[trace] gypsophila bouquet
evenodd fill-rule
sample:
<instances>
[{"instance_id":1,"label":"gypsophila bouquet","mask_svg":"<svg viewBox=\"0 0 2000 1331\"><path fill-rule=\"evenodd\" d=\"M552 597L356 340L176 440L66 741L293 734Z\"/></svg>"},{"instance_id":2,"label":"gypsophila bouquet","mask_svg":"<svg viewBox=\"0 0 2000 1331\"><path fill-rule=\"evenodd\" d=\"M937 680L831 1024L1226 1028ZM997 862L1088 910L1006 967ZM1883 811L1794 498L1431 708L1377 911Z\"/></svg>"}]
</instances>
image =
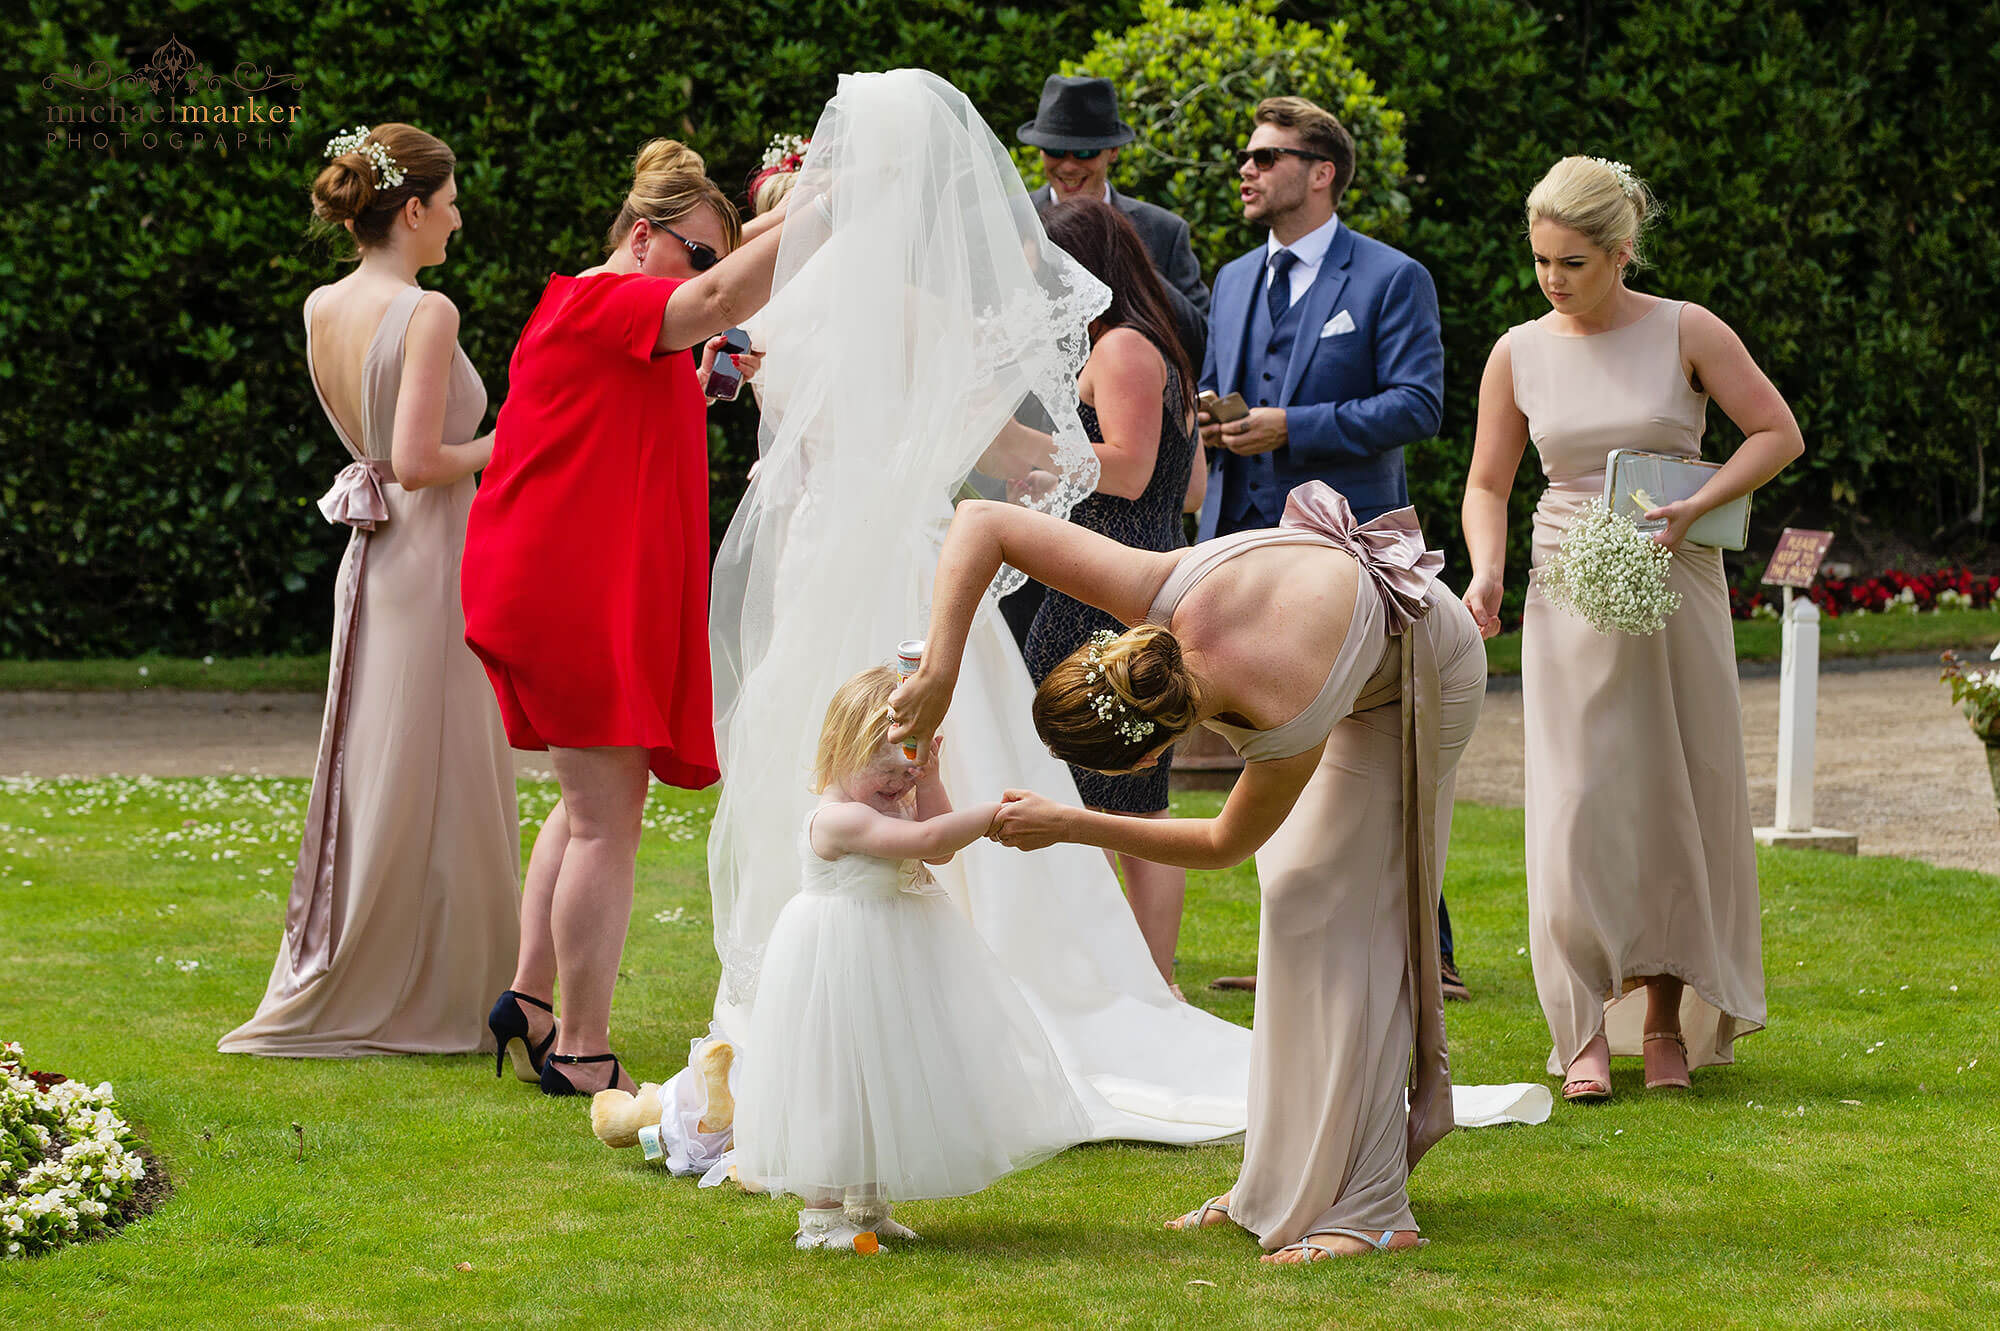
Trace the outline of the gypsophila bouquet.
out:
<instances>
[{"instance_id":1,"label":"gypsophila bouquet","mask_svg":"<svg viewBox=\"0 0 2000 1331\"><path fill-rule=\"evenodd\" d=\"M1667 587L1674 552L1640 531L1630 519L1613 512L1599 499L1592 499L1571 523L1557 551L1537 572L1537 584L1551 603L1585 620L1596 632L1648 636L1658 632L1680 605L1681 596Z\"/></svg>"},{"instance_id":2,"label":"gypsophila bouquet","mask_svg":"<svg viewBox=\"0 0 2000 1331\"><path fill-rule=\"evenodd\" d=\"M22 1258L102 1234L127 1218L147 1168L134 1133L118 1113L109 1082L92 1089L78 1082L27 1071L19 1044L0 1044L0 1259Z\"/></svg>"}]
</instances>

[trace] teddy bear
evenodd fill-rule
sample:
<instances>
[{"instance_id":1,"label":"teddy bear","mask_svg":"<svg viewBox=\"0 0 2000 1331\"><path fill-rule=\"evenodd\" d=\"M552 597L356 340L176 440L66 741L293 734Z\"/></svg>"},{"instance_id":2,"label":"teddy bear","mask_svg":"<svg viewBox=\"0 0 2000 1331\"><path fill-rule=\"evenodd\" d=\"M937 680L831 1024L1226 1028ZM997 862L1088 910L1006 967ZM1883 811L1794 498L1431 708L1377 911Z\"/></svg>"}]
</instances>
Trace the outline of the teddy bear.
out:
<instances>
[{"instance_id":1,"label":"teddy bear","mask_svg":"<svg viewBox=\"0 0 2000 1331\"><path fill-rule=\"evenodd\" d=\"M640 1146L648 1160L663 1159L675 1174L710 1174L722 1169L722 1176L736 1177L728 1161L733 1144L734 1095L729 1082L738 1061L734 1044L712 1026L710 1035L692 1040L688 1066L666 1083L644 1083L636 1094L614 1088L599 1092L591 1100L591 1122L594 1135L613 1148Z\"/></svg>"}]
</instances>

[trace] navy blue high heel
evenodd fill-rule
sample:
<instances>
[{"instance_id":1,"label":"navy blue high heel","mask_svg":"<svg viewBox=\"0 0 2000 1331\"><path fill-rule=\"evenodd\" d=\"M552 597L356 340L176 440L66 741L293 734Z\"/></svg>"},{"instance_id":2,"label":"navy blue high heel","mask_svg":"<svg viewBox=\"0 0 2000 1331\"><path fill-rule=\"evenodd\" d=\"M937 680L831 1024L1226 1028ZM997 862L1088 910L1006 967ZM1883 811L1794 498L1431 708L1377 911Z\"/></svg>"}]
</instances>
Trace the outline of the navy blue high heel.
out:
<instances>
[{"instance_id":1,"label":"navy blue high heel","mask_svg":"<svg viewBox=\"0 0 2000 1331\"><path fill-rule=\"evenodd\" d=\"M529 1043L529 1023L520 1005L526 1003L553 1014L554 1010L550 1004L510 989L496 1000L489 1014L488 1024L496 1042L496 1078L500 1076L511 1053L517 1078L523 1082L538 1083L548 1052L556 1039L556 1028L553 1024L548 1034L537 1046Z\"/></svg>"},{"instance_id":2,"label":"navy blue high heel","mask_svg":"<svg viewBox=\"0 0 2000 1331\"><path fill-rule=\"evenodd\" d=\"M615 1055L609 1052L599 1055L584 1056L570 1055L549 1055L543 1063L539 1079L542 1094L552 1096L576 1096L595 1093L578 1089L557 1065L571 1066L609 1062L613 1065L605 1089L620 1088L624 1073Z\"/></svg>"}]
</instances>

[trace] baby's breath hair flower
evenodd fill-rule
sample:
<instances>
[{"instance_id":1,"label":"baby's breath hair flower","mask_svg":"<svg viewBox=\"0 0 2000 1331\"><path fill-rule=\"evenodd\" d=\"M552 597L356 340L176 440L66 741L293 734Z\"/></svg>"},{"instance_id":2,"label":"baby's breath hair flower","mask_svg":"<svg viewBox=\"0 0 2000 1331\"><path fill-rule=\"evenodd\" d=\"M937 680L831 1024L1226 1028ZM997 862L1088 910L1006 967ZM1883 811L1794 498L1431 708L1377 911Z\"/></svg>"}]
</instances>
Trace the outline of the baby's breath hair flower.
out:
<instances>
[{"instance_id":1,"label":"baby's breath hair flower","mask_svg":"<svg viewBox=\"0 0 2000 1331\"><path fill-rule=\"evenodd\" d=\"M1550 603L1585 620L1595 631L1645 637L1657 633L1680 605L1681 595L1667 586L1674 552L1640 531L1630 519L1608 509L1601 499L1592 499L1571 523L1556 552L1537 571L1537 584Z\"/></svg>"},{"instance_id":2,"label":"baby's breath hair flower","mask_svg":"<svg viewBox=\"0 0 2000 1331\"><path fill-rule=\"evenodd\" d=\"M1613 159L1598 157L1592 160L1609 171L1613 175L1621 190L1629 195L1637 184L1636 176L1631 167L1624 162Z\"/></svg>"},{"instance_id":3,"label":"baby's breath hair flower","mask_svg":"<svg viewBox=\"0 0 2000 1331\"><path fill-rule=\"evenodd\" d=\"M377 187L386 189L398 187L404 182L405 174L382 143L369 140L371 128L367 126L356 126L350 130L336 135L330 140L325 151L325 156L332 159L356 151L369 160L375 169Z\"/></svg>"},{"instance_id":4,"label":"baby's breath hair flower","mask_svg":"<svg viewBox=\"0 0 2000 1331\"><path fill-rule=\"evenodd\" d=\"M1090 694L1090 705L1100 720L1113 725L1117 734L1127 742L1138 743L1151 736L1157 730L1156 723L1145 717L1119 696L1107 682ZM1100 629L1090 636L1086 660L1091 664L1085 679L1091 683L1103 679L1102 650L1119 636L1114 630Z\"/></svg>"},{"instance_id":5,"label":"baby's breath hair flower","mask_svg":"<svg viewBox=\"0 0 2000 1331\"><path fill-rule=\"evenodd\" d=\"M761 168L788 171L797 171L801 165L810 140L801 135L781 133L773 136L761 159Z\"/></svg>"}]
</instances>

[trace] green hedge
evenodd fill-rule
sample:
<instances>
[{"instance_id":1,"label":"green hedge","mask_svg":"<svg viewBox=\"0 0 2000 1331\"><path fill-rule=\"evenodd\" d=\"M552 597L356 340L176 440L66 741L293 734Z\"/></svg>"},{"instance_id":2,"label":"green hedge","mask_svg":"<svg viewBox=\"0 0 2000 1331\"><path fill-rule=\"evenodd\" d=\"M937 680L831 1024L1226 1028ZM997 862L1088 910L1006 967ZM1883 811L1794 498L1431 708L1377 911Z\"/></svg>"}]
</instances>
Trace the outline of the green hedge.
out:
<instances>
[{"instance_id":1,"label":"green hedge","mask_svg":"<svg viewBox=\"0 0 2000 1331\"><path fill-rule=\"evenodd\" d=\"M547 273L592 261L635 145L655 132L687 137L728 186L742 181L773 131L808 131L839 70L925 64L964 86L1005 139L1031 113L1042 77L1138 22L1139 1L991 10L964 0L837 0L634 9L600 0L438 0L392 13L351 0L152 4L33 1L0 10L0 36L13 51L13 131L0 137L10 207L0 211L0 656L199 654L323 648L341 537L310 506L342 459L305 379L298 312L306 291L343 270L305 237L306 189L328 133L345 125L400 118L435 130L458 150L466 230L434 280L464 311L466 348L500 401L511 344ZM1275 6L1274 18L1345 30L1340 48L1403 122L1408 217L1389 236L1427 264L1439 286L1448 359L1444 435L1409 454L1413 494L1432 532L1453 550L1479 370L1496 335L1542 311L1520 233L1519 202L1547 164L1568 150L1620 157L1652 181L1668 204L1648 289L1707 303L1736 327L1800 414L1810 451L1758 504L1758 524L1833 526L1850 560L1875 541L1938 549L1983 544L2000 476L1997 372L2000 137L1992 63L2000 42L2000 4L1926 4L1891 11L1765 0L1587 0L1531 6L1511 0L1363 0ZM128 71L173 34L211 66L246 61L306 77L298 136L289 147L196 156L46 147L47 73L100 59ZM717 531L733 507L755 439L750 411L719 410L711 450ZM1532 461L1518 486L1517 523L1536 488ZM1383 182L1363 157L1357 202Z\"/></svg>"},{"instance_id":2,"label":"green hedge","mask_svg":"<svg viewBox=\"0 0 2000 1331\"><path fill-rule=\"evenodd\" d=\"M1032 114L1041 81L1063 55L1087 49L1094 24L1135 18L1137 5L1066 3L995 9L967 0L858 0L637 7L600 0L443 0L389 11L353 0L151 4L32 1L0 10L0 43L19 54L10 79L13 120L0 145L9 206L0 210L0 655L22 657L323 650L331 614L331 580L346 538L312 507L344 458L305 377L300 309L307 291L346 270L306 235L308 188L329 134L351 124L403 119L439 134L457 151L464 229L447 264L424 275L461 306L465 347L499 403L513 342L548 274L593 263L640 141L664 132L696 144L724 186L738 190L774 131L809 132L840 71L921 64L959 83L1004 134ZM305 77L298 134L290 145L202 155L45 146L46 75L104 59L120 74L140 67L173 35L211 68L245 61ZM747 406L718 409L712 438L714 519L719 537L755 451L754 413Z\"/></svg>"},{"instance_id":3,"label":"green hedge","mask_svg":"<svg viewBox=\"0 0 2000 1331\"><path fill-rule=\"evenodd\" d=\"M1083 59L1063 62L1062 73L1107 77L1120 92L1121 112L1138 134L1114 168L1120 185L1138 197L1168 208L1188 221L1193 252L1207 276L1262 241L1263 231L1244 220L1232 152L1250 139L1257 102L1278 95L1302 96L1336 112L1355 141L1357 161L1364 163L1340 204L1343 217L1363 232L1392 243L1400 237L1410 206L1402 188L1406 173L1403 117L1351 56L1343 23L1324 27L1276 18L1256 5L1213 2L1178 8L1168 0L1144 0L1140 24L1116 35L1104 34ZM1039 151L1023 146L1015 154L1026 180L1039 179Z\"/></svg>"},{"instance_id":4,"label":"green hedge","mask_svg":"<svg viewBox=\"0 0 2000 1331\"><path fill-rule=\"evenodd\" d=\"M1478 378L1491 342L1508 326L1543 314L1521 230L1521 200L1555 158L1574 151L1625 159L1667 204L1642 288L1705 304L1729 321L1792 405L1806 436L1808 454L1757 497L1751 551L1730 561L1738 580L1754 580L1779 526L1832 528L1839 560L1952 552L1991 566L1992 501L2000 500L2000 369L1991 349L2000 339L2000 109L1992 70L2000 44L2000 4L1917 3L1898 12L1830 3L1711 0L1525 5L1506 0L1364 0L1339 8L1355 58L1406 116L1413 219L1402 242L1437 278L1445 327L1447 398L1443 434L1433 447L1409 450L1413 497L1431 530L1448 535L1455 579L1465 570L1456 518L1472 441ZM1527 519L1541 474L1531 457L1517 480L1510 603L1517 605ZM1725 456L1741 439L1718 409L1710 412L1710 456ZM1295 3L1283 11L1310 18L1327 7Z\"/></svg>"}]
</instances>

